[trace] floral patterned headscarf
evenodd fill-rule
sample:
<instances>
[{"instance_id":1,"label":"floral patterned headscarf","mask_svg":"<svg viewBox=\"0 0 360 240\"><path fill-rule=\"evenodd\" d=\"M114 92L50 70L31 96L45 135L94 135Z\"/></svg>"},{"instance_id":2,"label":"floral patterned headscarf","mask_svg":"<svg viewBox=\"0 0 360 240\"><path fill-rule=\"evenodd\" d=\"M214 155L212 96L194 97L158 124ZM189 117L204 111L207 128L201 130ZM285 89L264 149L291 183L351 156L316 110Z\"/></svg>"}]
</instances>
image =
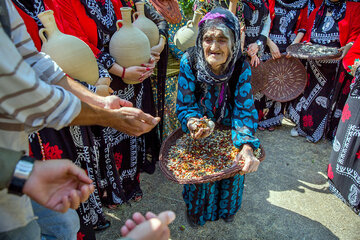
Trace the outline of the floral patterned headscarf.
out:
<instances>
[{"instance_id":1,"label":"floral patterned headscarf","mask_svg":"<svg viewBox=\"0 0 360 240\"><path fill-rule=\"evenodd\" d=\"M235 66L236 61L241 57L241 43L237 40L240 39L240 26L237 17L232 13L226 9L222 8L217 8L206 14L203 18L199 23L199 31L196 42L195 49L195 53L197 56L197 62L196 66L197 72L197 81L204 82L212 85L225 82L229 80L233 73ZM233 33L235 41L232 46L231 52L232 52L231 58L226 69L223 71L222 75L217 75L212 72L208 64L205 59L204 55L204 51L202 45L203 40L203 36L205 33L204 24L219 18Z\"/></svg>"}]
</instances>

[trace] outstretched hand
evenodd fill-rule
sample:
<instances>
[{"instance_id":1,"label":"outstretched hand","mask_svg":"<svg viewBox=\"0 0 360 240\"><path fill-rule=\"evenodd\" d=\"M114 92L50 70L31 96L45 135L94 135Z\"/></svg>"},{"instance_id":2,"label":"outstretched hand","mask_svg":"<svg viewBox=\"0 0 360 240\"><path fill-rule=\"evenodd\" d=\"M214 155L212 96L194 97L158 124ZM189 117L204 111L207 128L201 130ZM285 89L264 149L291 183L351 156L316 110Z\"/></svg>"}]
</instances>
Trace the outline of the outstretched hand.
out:
<instances>
[{"instance_id":1,"label":"outstretched hand","mask_svg":"<svg viewBox=\"0 0 360 240\"><path fill-rule=\"evenodd\" d=\"M95 190L91 180L83 170L70 161L62 159L60 160L35 161L33 170L25 184L22 192L27 195L32 199L41 205L55 211L65 213L69 208L76 209L79 207L80 203L86 201L91 193Z\"/></svg>"},{"instance_id":2,"label":"outstretched hand","mask_svg":"<svg viewBox=\"0 0 360 240\"><path fill-rule=\"evenodd\" d=\"M122 107L122 108L114 110L113 114L113 118L108 120L109 122L108 126L109 126L127 134L133 136L139 136L150 131L159 123L160 119L159 117L154 117L149 114L145 113L141 110L137 108L129 107Z\"/></svg>"},{"instance_id":3,"label":"outstretched hand","mask_svg":"<svg viewBox=\"0 0 360 240\"><path fill-rule=\"evenodd\" d=\"M144 216L137 212L133 214L132 219L128 219L125 223L125 225L121 228L121 232L122 236L127 237L131 239L138 240L150 240L155 239L164 240L168 240L170 236L170 231L168 227L169 224L174 221L175 217L174 212L170 211L165 211L156 216L153 212L149 212Z\"/></svg>"}]
</instances>

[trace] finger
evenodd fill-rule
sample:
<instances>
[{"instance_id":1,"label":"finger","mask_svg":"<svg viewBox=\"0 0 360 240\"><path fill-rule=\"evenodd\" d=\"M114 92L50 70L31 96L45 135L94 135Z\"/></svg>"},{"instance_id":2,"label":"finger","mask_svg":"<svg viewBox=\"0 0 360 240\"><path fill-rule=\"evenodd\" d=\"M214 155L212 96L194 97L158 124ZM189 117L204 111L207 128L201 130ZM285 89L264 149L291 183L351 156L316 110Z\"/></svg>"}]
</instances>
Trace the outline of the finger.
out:
<instances>
[{"instance_id":1,"label":"finger","mask_svg":"<svg viewBox=\"0 0 360 240\"><path fill-rule=\"evenodd\" d=\"M68 196L63 196L60 203L57 203L56 206L52 207L49 208L52 209L58 212L64 213L67 212L70 207L70 202L68 198Z\"/></svg>"},{"instance_id":2,"label":"finger","mask_svg":"<svg viewBox=\"0 0 360 240\"><path fill-rule=\"evenodd\" d=\"M143 67L138 67L136 68L136 72L139 74L145 73L146 72L148 67L152 67L151 66L147 66L144 64L140 65Z\"/></svg>"},{"instance_id":3,"label":"finger","mask_svg":"<svg viewBox=\"0 0 360 240\"><path fill-rule=\"evenodd\" d=\"M151 212L147 212L145 216L145 217L148 221L149 219L157 217L156 214L155 214Z\"/></svg>"},{"instance_id":4,"label":"finger","mask_svg":"<svg viewBox=\"0 0 360 240\"><path fill-rule=\"evenodd\" d=\"M125 225L130 231L136 227L136 224L133 220L129 219L125 222Z\"/></svg>"},{"instance_id":5,"label":"finger","mask_svg":"<svg viewBox=\"0 0 360 240\"><path fill-rule=\"evenodd\" d=\"M80 202L84 202L89 198L90 194L94 192L95 188L93 184L89 184L91 185L85 185L81 186L81 191Z\"/></svg>"},{"instance_id":6,"label":"finger","mask_svg":"<svg viewBox=\"0 0 360 240\"><path fill-rule=\"evenodd\" d=\"M133 107L133 104L131 102L124 99L119 98L119 104L123 107Z\"/></svg>"},{"instance_id":7,"label":"finger","mask_svg":"<svg viewBox=\"0 0 360 240\"><path fill-rule=\"evenodd\" d=\"M146 221L145 217L140 213L139 212L135 212L132 217L135 223L138 225L145 221Z\"/></svg>"},{"instance_id":8,"label":"finger","mask_svg":"<svg viewBox=\"0 0 360 240\"><path fill-rule=\"evenodd\" d=\"M129 234L130 230L125 226L122 226L120 231L122 236L125 237Z\"/></svg>"},{"instance_id":9,"label":"finger","mask_svg":"<svg viewBox=\"0 0 360 240\"><path fill-rule=\"evenodd\" d=\"M250 164L250 160L249 159L245 159L244 167L242 169L243 173L244 171L245 173L249 171Z\"/></svg>"},{"instance_id":10,"label":"finger","mask_svg":"<svg viewBox=\"0 0 360 240\"><path fill-rule=\"evenodd\" d=\"M68 174L71 175L72 175L77 178L78 181L88 184L91 184L92 182L93 181L89 178L84 170L76 166L76 165L69 161L68 166Z\"/></svg>"},{"instance_id":11,"label":"finger","mask_svg":"<svg viewBox=\"0 0 360 240\"><path fill-rule=\"evenodd\" d=\"M196 132L195 133L195 139L197 139L201 138L201 137L203 133L203 129L201 128Z\"/></svg>"},{"instance_id":12,"label":"finger","mask_svg":"<svg viewBox=\"0 0 360 240\"><path fill-rule=\"evenodd\" d=\"M160 55L160 53L156 51L151 51L151 55L153 55L153 57L159 57Z\"/></svg>"},{"instance_id":13,"label":"finger","mask_svg":"<svg viewBox=\"0 0 360 240\"><path fill-rule=\"evenodd\" d=\"M159 220L163 223L167 225L168 225L174 221L176 217L175 213L172 211L163 211L165 212L161 212L158 216Z\"/></svg>"},{"instance_id":14,"label":"finger","mask_svg":"<svg viewBox=\"0 0 360 240\"><path fill-rule=\"evenodd\" d=\"M147 68L147 71L141 74L140 77L146 76L150 74L150 76L153 72L153 68Z\"/></svg>"},{"instance_id":15,"label":"finger","mask_svg":"<svg viewBox=\"0 0 360 240\"><path fill-rule=\"evenodd\" d=\"M144 123L148 124L153 126L159 123L160 119L160 117L154 117L149 114L145 113L141 110L136 108L125 108L127 109L123 108L124 110L128 112L132 114L135 119L136 120L141 122L136 124L138 124L138 127Z\"/></svg>"},{"instance_id":16,"label":"finger","mask_svg":"<svg viewBox=\"0 0 360 240\"><path fill-rule=\"evenodd\" d=\"M70 208L75 209L77 209L79 207L80 203L80 193L77 192L79 191L73 190L70 193Z\"/></svg>"},{"instance_id":17,"label":"finger","mask_svg":"<svg viewBox=\"0 0 360 240\"><path fill-rule=\"evenodd\" d=\"M211 129L209 128L204 128L203 131L202 138L204 138L208 137L211 133Z\"/></svg>"},{"instance_id":18,"label":"finger","mask_svg":"<svg viewBox=\"0 0 360 240\"><path fill-rule=\"evenodd\" d=\"M112 88L108 87L108 91L111 95L114 91Z\"/></svg>"}]
</instances>

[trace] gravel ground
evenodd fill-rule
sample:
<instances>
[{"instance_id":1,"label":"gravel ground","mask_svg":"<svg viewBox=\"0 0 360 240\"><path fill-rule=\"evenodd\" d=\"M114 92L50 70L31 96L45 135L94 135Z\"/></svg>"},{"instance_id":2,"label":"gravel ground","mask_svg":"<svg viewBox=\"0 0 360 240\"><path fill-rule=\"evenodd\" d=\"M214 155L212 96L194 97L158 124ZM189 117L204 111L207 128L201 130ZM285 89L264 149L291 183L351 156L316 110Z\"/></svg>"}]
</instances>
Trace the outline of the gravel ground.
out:
<instances>
[{"instance_id":1,"label":"gravel ground","mask_svg":"<svg viewBox=\"0 0 360 240\"><path fill-rule=\"evenodd\" d=\"M326 171L331 149L331 142L324 140L316 144L306 142L304 138L300 137L295 138L290 136L291 124L286 122L283 126L273 132L265 131L256 133L265 149L267 157L257 172L246 176L242 207L237 214L234 222L226 223L221 220L214 222L208 222L205 226L198 229L192 229L187 223L185 217L185 205L182 199L182 186L167 180L158 169L153 175L142 174L141 181L144 197L140 202L118 207L116 210L105 210L108 219L111 220L112 226L103 232L97 234L97 240L110 240L120 238L120 228L125 221L133 212L138 211L144 213L149 210L157 213L164 210L171 209L178 215L176 219L170 226L172 240L198 240L269 239L342 239L350 240L360 239L360 218L336 197L329 192L327 182ZM181 226L186 227L182 231Z\"/></svg>"}]
</instances>

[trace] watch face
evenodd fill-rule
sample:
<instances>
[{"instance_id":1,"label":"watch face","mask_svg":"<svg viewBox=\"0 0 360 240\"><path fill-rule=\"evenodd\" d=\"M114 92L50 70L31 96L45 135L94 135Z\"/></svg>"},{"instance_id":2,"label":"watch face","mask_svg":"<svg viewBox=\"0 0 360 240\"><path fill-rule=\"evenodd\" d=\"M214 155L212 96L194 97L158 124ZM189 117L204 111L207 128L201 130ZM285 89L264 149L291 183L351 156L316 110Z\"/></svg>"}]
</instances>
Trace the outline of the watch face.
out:
<instances>
[{"instance_id":1,"label":"watch face","mask_svg":"<svg viewBox=\"0 0 360 240\"><path fill-rule=\"evenodd\" d=\"M33 166L33 163L27 161L21 160L20 160L16 166L16 168L14 174L17 178L26 179L27 179L29 175L32 170Z\"/></svg>"}]
</instances>

